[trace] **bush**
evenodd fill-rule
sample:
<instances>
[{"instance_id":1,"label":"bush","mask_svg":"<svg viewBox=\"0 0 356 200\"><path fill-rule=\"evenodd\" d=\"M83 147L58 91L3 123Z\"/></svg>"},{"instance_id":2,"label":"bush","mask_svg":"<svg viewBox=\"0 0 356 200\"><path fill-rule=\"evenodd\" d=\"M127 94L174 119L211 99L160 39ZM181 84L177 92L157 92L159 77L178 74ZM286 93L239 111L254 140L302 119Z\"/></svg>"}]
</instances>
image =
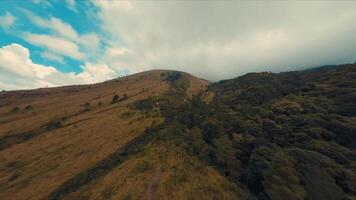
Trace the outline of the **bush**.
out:
<instances>
[{"instance_id":1,"label":"bush","mask_svg":"<svg viewBox=\"0 0 356 200\"><path fill-rule=\"evenodd\" d=\"M114 104L118 102L119 100L119 96L115 94L112 99L112 102L110 103Z\"/></svg>"},{"instance_id":2,"label":"bush","mask_svg":"<svg viewBox=\"0 0 356 200\"><path fill-rule=\"evenodd\" d=\"M91 110L90 105L90 103L88 102L84 102L86 103L82 106L85 108L82 110L86 112Z\"/></svg>"},{"instance_id":3,"label":"bush","mask_svg":"<svg viewBox=\"0 0 356 200\"><path fill-rule=\"evenodd\" d=\"M18 112L20 109L20 107L18 106L16 106L12 108L11 112Z\"/></svg>"},{"instance_id":4,"label":"bush","mask_svg":"<svg viewBox=\"0 0 356 200\"><path fill-rule=\"evenodd\" d=\"M47 125L47 127L46 127L48 131L57 129L61 127L62 125L61 121L59 120L54 120L50 121Z\"/></svg>"},{"instance_id":5,"label":"bush","mask_svg":"<svg viewBox=\"0 0 356 200\"><path fill-rule=\"evenodd\" d=\"M134 105L136 109L143 110L152 110L154 108L155 102L152 98L147 98L149 99L140 100L135 102Z\"/></svg>"},{"instance_id":6,"label":"bush","mask_svg":"<svg viewBox=\"0 0 356 200\"><path fill-rule=\"evenodd\" d=\"M32 110L34 108L30 105L29 105L24 108L27 110Z\"/></svg>"}]
</instances>

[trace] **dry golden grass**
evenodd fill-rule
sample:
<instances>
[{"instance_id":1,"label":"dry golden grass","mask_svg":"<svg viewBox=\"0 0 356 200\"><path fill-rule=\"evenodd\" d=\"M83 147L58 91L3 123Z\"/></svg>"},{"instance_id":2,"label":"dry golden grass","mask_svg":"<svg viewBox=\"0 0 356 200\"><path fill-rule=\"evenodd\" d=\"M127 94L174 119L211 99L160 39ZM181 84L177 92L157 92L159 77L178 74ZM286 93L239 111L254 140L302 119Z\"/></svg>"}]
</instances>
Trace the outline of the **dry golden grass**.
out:
<instances>
[{"instance_id":1,"label":"dry golden grass","mask_svg":"<svg viewBox=\"0 0 356 200\"><path fill-rule=\"evenodd\" d=\"M154 142L147 146L143 152L128 159L105 176L82 188L78 191L67 196L65 199L200 199L245 199L246 195L239 190L237 186L229 182L215 170L200 161L196 158L190 156L173 144L165 142Z\"/></svg>"},{"instance_id":2,"label":"dry golden grass","mask_svg":"<svg viewBox=\"0 0 356 200\"><path fill-rule=\"evenodd\" d=\"M144 99L150 96L160 96L170 88L169 82L161 80L160 70L154 70L94 85L38 89L36 90L7 92L0 95L0 144L6 144L4 148L0 150L0 199L12 199L16 200L27 199L46 199L48 195L66 181L97 163L144 132L145 128L161 123L163 119L159 115L151 116L130 109L130 105L137 100ZM188 92L197 92L201 85L201 80L193 80ZM126 94L128 98L115 104L110 104L115 93L121 97ZM54 128L47 127L51 121L60 121L61 126ZM137 183L134 178L130 184L119 176L115 178L123 181L128 185ZM84 105L87 101L90 105L90 111L85 111ZM126 162L120 169L127 166L130 171L130 162ZM20 107L18 111L11 111L16 106ZM30 109L25 109L28 105L32 105ZM121 189L118 194L122 193Z\"/></svg>"},{"instance_id":3,"label":"dry golden grass","mask_svg":"<svg viewBox=\"0 0 356 200\"><path fill-rule=\"evenodd\" d=\"M203 93L202 98L203 101L208 104L214 99L214 93L210 91L207 91Z\"/></svg>"}]
</instances>

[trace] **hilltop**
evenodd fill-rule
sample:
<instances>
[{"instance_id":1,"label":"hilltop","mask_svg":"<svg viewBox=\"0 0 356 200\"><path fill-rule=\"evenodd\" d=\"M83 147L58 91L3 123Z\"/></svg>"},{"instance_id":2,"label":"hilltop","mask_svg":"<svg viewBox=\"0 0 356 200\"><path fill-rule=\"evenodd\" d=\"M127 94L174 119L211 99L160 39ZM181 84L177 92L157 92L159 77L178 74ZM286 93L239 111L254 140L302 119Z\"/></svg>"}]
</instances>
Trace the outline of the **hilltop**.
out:
<instances>
[{"instance_id":1,"label":"hilltop","mask_svg":"<svg viewBox=\"0 0 356 200\"><path fill-rule=\"evenodd\" d=\"M330 66L312 70L281 73L251 73L234 79L211 83L184 72L164 70L153 70L92 85L72 86L0 93L0 199L250 199L355 199L356 192L356 64L338 66Z\"/></svg>"}]
</instances>

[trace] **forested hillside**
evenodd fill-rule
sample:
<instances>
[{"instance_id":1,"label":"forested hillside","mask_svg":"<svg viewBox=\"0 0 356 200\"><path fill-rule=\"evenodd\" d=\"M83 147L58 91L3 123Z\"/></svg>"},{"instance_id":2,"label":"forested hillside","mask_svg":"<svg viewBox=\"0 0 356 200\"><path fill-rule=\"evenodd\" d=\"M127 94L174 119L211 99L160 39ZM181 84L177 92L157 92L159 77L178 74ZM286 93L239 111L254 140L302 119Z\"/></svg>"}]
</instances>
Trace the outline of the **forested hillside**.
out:
<instances>
[{"instance_id":1,"label":"forested hillside","mask_svg":"<svg viewBox=\"0 0 356 200\"><path fill-rule=\"evenodd\" d=\"M208 90L197 95L190 101L185 103L177 98L171 98L171 102L162 107L162 113L166 120L164 126L155 129L158 140L173 143L185 152L217 170L232 185L224 190L233 191L236 199L354 199L356 194L356 117L356 65L346 65L342 66L329 66L305 71L281 73L251 73L235 79L222 81L211 84ZM224 198L222 193L217 199ZM174 94L168 94L167 99Z\"/></svg>"}]
</instances>

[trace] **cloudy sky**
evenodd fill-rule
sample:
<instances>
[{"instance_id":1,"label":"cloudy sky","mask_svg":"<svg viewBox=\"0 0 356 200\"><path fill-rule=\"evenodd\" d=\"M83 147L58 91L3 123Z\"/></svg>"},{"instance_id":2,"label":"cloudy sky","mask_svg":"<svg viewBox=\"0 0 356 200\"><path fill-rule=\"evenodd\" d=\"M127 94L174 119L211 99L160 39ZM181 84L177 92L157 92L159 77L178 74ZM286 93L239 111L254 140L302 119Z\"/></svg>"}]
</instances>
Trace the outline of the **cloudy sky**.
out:
<instances>
[{"instance_id":1,"label":"cloudy sky","mask_svg":"<svg viewBox=\"0 0 356 200\"><path fill-rule=\"evenodd\" d=\"M0 90L28 89L41 87L93 83L150 69L174 69L188 72L200 77L213 81L235 77L249 72L266 71L280 72L324 65L356 62L356 1L306 1L298 2L260 1L254 2L246 1L116 1L94 0L90 1L60 0L45 1L41 0L2 0L0 4Z\"/></svg>"}]
</instances>

